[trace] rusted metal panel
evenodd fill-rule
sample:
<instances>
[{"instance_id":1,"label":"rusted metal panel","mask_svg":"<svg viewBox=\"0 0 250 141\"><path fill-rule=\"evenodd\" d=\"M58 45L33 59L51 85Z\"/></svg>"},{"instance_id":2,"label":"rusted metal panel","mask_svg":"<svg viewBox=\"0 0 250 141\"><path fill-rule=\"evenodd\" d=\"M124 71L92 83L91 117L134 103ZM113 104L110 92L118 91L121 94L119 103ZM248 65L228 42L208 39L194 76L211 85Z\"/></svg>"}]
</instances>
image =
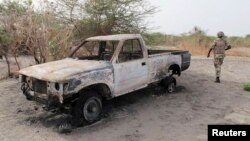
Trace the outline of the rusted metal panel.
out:
<instances>
[{"instance_id":1,"label":"rusted metal panel","mask_svg":"<svg viewBox=\"0 0 250 141\"><path fill-rule=\"evenodd\" d=\"M94 70L86 73L80 74L74 77L69 80L69 86L67 90L65 90L65 94L70 94L79 92L82 88L95 84L104 84L110 87L111 93L113 93L113 87L114 89L113 82L114 82L113 75L113 68L111 67L107 68L98 70Z\"/></svg>"},{"instance_id":2,"label":"rusted metal panel","mask_svg":"<svg viewBox=\"0 0 250 141\"><path fill-rule=\"evenodd\" d=\"M145 87L149 84L160 80L164 78L169 74L168 70L170 66L174 64L179 66L181 69L181 55L174 55L170 52L166 53L159 53L152 55L148 55L148 51L140 34L122 34L120 35L99 36L86 39L86 41L101 41L118 40L119 42L113 55L111 61L83 60L68 58L61 60L33 66L20 70L20 80L23 84L23 91L35 95L45 95L40 93L46 93L48 99L48 103L58 102L62 104L65 96L70 96L77 93L86 87L98 84L102 84L108 87L111 94L109 97L116 97L136 90ZM142 47L143 54L143 58L122 63L117 63L118 56L123 45L124 41L129 39L138 39ZM41 86L42 90L38 87Z\"/></svg>"},{"instance_id":3,"label":"rusted metal panel","mask_svg":"<svg viewBox=\"0 0 250 141\"><path fill-rule=\"evenodd\" d=\"M54 96L58 97L60 103L63 103L63 96L69 94L73 94L78 92L85 87L95 84L104 84L108 86L111 90L111 94L113 95L113 70L112 66L110 62L103 61L81 60L67 58L62 60L43 64L30 67L23 69L19 72L22 75L27 76L27 78L31 84L28 86L31 88L30 93L37 93L33 88L34 83L36 83L37 88L39 84L31 79L42 81L40 82L46 82L47 94L52 97ZM59 86L58 90L55 88L56 82Z\"/></svg>"},{"instance_id":4,"label":"rusted metal panel","mask_svg":"<svg viewBox=\"0 0 250 141\"><path fill-rule=\"evenodd\" d=\"M170 66L175 64L181 67L181 56L177 55L171 55L171 53L164 53L162 54L150 55L149 60L148 58L149 64L149 83L155 82L161 80L163 78L164 78L169 75L169 74L168 70Z\"/></svg>"},{"instance_id":5,"label":"rusted metal panel","mask_svg":"<svg viewBox=\"0 0 250 141\"><path fill-rule=\"evenodd\" d=\"M33 66L20 70L19 73L24 75L36 78L41 80L55 82L62 82L69 79L74 76L80 74L91 71L101 69L106 67L110 67L112 66L110 62L104 61L84 60L80 60L68 58L61 60L47 63Z\"/></svg>"}]
</instances>

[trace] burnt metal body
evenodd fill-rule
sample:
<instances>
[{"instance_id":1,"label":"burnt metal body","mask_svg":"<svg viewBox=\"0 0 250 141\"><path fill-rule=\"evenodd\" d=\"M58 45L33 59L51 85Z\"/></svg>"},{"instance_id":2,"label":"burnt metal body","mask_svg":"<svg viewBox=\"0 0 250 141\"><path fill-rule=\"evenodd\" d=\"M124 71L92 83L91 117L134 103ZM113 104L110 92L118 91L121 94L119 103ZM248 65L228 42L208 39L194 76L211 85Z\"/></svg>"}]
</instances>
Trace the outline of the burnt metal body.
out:
<instances>
[{"instance_id":1,"label":"burnt metal body","mask_svg":"<svg viewBox=\"0 0 250 141\"><path fill-rule=\"evenodd\" d=\"M77 98L81 92L87 89L92 89L96 91L106 99L110 99L146 87L152 83L158 82L170 75L181 75L181 72L189 68L191 55L188 51L172 50L153 50L146 47L141 35L135 34L123 34L121 35L115 35L91 37L87 39L73 51L69 58L61 60L33 66L20 70L20 81L22 84L22 90L28 99L44 103L49 107L59 107L64 104ZM114 51L110 60L100 60L71 58L78 49L87 42L91 42L92 41L102 42L107 41L117 41L118 43ZM142 53L142 58L124 62L119 62L118 57L126 40L137 40L139 41Z\"/></svg>"}]
</instances>

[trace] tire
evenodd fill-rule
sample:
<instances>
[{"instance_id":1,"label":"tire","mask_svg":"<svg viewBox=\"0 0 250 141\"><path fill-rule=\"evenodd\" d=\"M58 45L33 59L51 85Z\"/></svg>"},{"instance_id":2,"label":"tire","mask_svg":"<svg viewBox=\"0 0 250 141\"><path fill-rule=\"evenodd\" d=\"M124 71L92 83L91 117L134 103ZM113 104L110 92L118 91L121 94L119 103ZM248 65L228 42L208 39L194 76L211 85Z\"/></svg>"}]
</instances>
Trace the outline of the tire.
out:
<instances>
[{"instance_id":1,"label":"tire","mask_svg":"<svg viewBox=\"0 0 250 141\"><path fill-rule=\"evenodd\" d=\"M73 129L71 125L72 124L65 123L60 125L59 124L58 131L60 133L64 133L62 134L67 133L71 133Z\"/></svg>"},{"instance_id":2,"label":"tire","mask_svg":"<svg viewBox=\"0 0 250 141\"><path fill-rule=\"evenodd\" d=\"M89 91L82 93L77 101L77 102L73 108L73 115L74 121L73 119L73 124L79 126L89 124L91 124L99 120L100 120L101 115L102 111L102 103L101 96L97 93L93 91Z\"/></svg>"},{"instance_id":3,"label":"tire","mask_svg":"<svg viewBox=\"0 0 250 141\"><path fill-rule=\"evenodd\" d=\"M176 79L173 77L166 77L163 81L163 85L167 91L168 93L172 93L175 92L176 88Z\"/></svg>"}]
</instances>

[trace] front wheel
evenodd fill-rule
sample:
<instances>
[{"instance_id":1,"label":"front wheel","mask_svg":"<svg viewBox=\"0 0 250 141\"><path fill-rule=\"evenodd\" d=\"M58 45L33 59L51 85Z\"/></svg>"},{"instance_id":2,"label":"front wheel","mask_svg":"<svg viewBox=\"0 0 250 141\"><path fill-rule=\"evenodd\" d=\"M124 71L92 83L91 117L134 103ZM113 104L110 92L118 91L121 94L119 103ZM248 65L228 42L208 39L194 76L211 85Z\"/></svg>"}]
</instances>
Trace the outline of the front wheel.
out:
<instances>
[{"instance_id":1,"label":"front wheel","mask_svg":"<svg viewBox=\"0 0 250 141\"><path fill-rule=\"evenodd\" d=\"M79 98L73 110L74 110L73 112L75 120L75 122L79 122L78 123L74 123L78 125L89 124L93 123L99 120L101 116L102 108L102 103L101 96L95 92L94 91L90 91L88 92L82 93L82 94Z\"/></svg>"}]
</instances>

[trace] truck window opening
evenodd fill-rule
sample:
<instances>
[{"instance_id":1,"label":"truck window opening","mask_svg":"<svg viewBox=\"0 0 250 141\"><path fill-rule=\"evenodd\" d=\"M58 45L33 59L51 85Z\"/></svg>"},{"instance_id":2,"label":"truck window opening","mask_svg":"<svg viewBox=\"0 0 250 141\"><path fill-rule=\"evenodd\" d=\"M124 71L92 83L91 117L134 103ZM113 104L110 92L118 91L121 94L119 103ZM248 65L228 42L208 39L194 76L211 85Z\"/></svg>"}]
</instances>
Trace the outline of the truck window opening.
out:
<instances>
[{"instance_id":1,"label":"truck window opening","mask_svg":"<svg viewBox=\"0 0 250 141\"><path fill-rule=\"evenodd\" d=\"M88 60L99 60L110 61L119 42L117 41L88 41L81 47L72 55L72 58L77 58L81 60L87 59Z\"/></svg>"},{"instance_id":2,"label":"truck window opening","mask_svg":"<svg viewBox=\"0 0 250 141\"><path fill-rule=\"evenodd\" d=\"M127 40L125 41L121 51L118 57L118 61L119 63L135 60L143 58L143 54L142 49L140 43L138 39L134 39L132 40Z\"/></svg>"}]
</instances>

